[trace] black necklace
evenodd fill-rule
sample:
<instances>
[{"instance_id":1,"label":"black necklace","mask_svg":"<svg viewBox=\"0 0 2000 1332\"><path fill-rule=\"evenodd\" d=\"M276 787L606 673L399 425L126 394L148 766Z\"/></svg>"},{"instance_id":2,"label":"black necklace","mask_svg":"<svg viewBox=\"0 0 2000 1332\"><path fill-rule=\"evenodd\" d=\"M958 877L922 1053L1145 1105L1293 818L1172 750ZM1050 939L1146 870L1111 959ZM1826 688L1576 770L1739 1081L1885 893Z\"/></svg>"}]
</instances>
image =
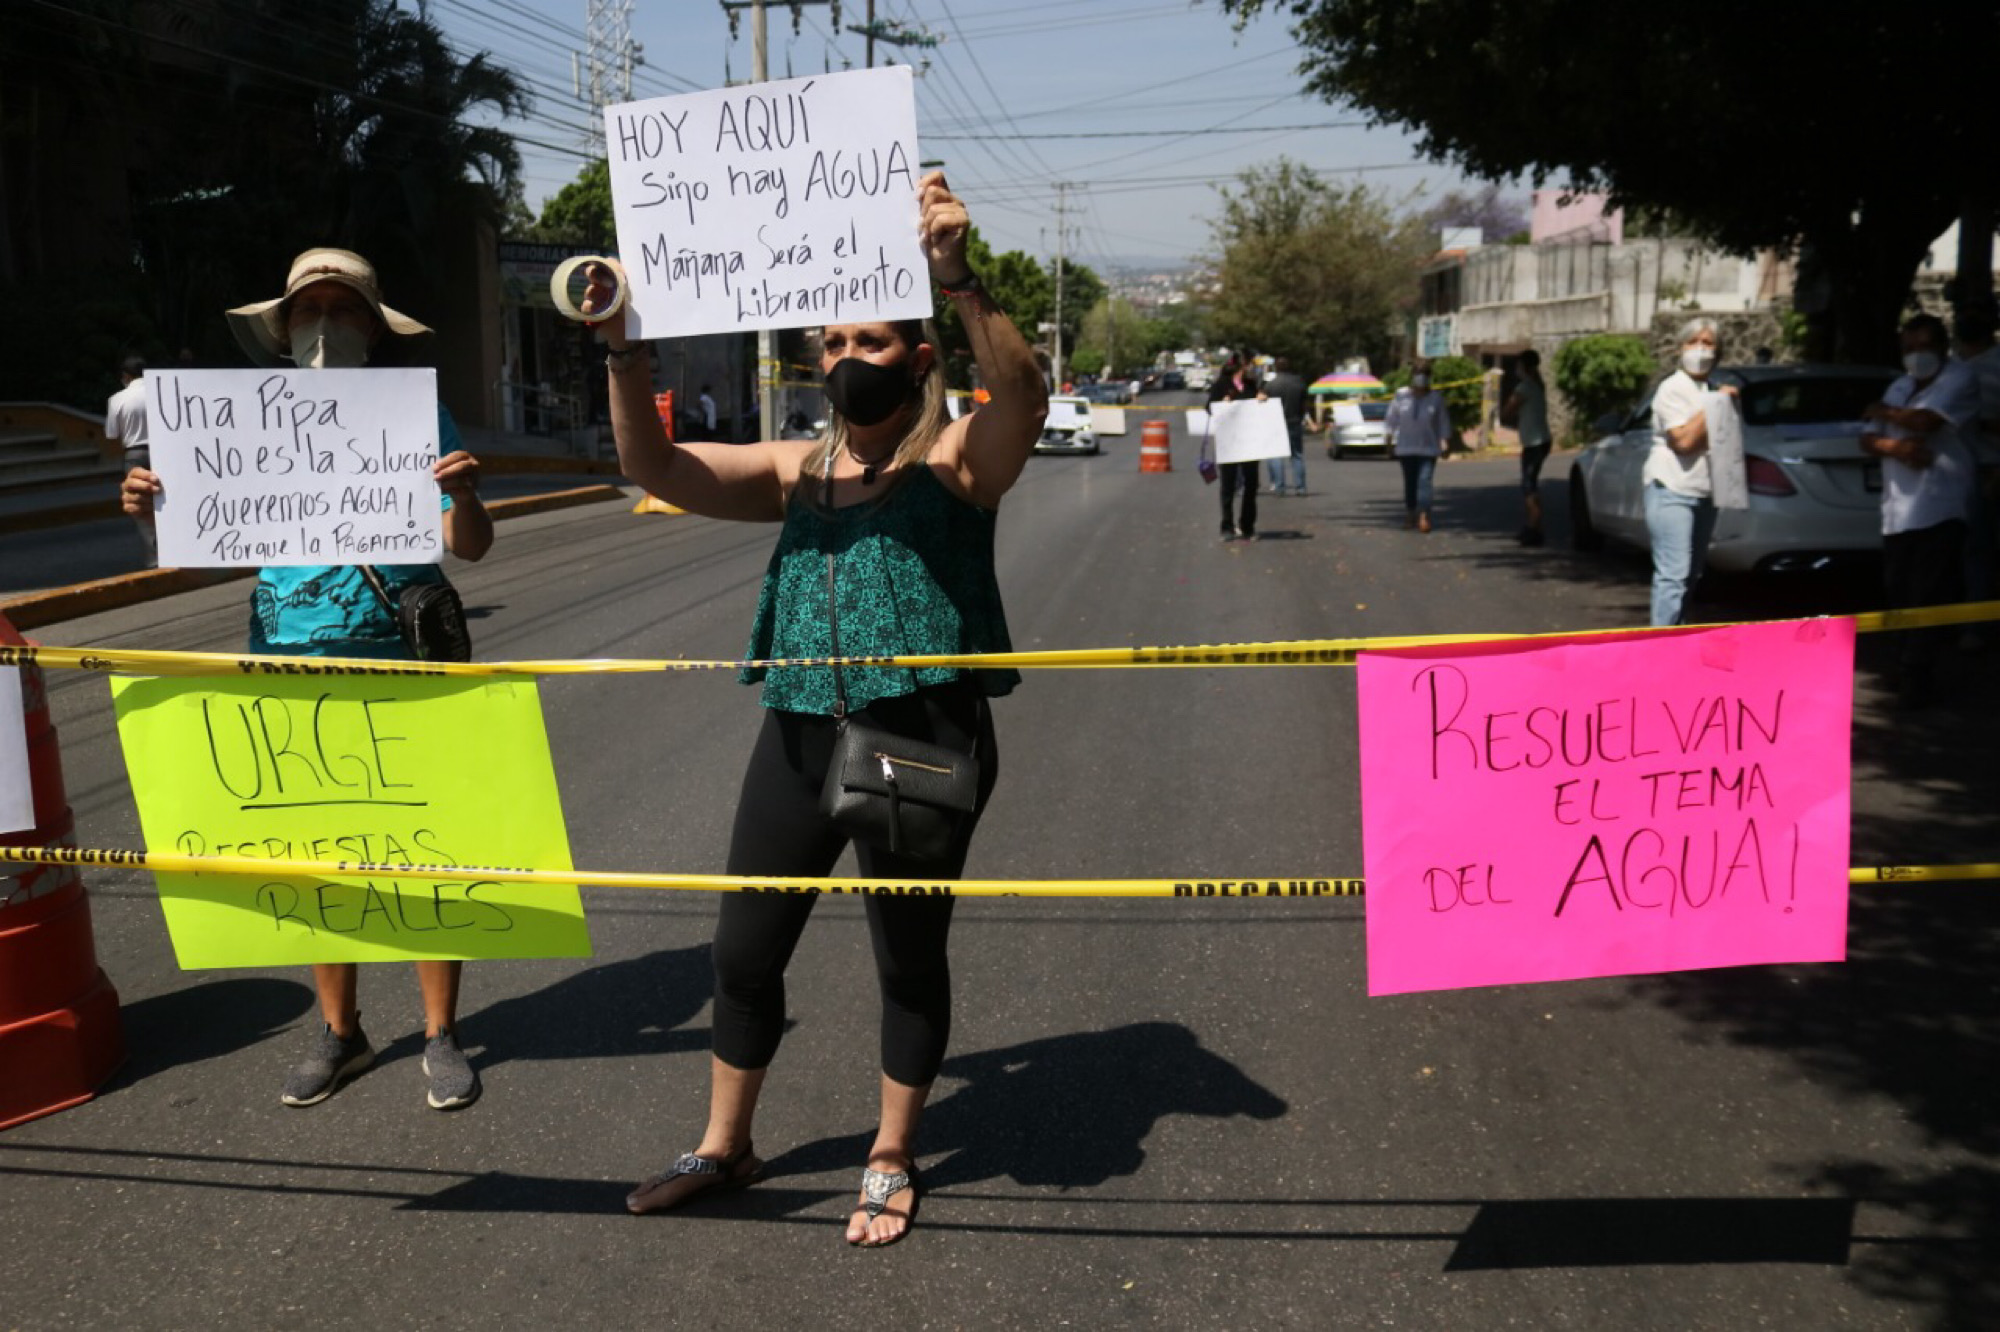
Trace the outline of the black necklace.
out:
<instances>
[{"instance_id":1,"label":"black necklace","mask_svg":"<svg viewBox=\"0 0 2000 1332\"><path fill-rule=\"evenodd\" d=\"M872 461L864 459L855 454L850 444L843 446L849 458L862 466L861 482L864 486L873 484L879 475L878 467L880 463L892 457L896 451L893 447Z\"/></svg>"}]
</instances>

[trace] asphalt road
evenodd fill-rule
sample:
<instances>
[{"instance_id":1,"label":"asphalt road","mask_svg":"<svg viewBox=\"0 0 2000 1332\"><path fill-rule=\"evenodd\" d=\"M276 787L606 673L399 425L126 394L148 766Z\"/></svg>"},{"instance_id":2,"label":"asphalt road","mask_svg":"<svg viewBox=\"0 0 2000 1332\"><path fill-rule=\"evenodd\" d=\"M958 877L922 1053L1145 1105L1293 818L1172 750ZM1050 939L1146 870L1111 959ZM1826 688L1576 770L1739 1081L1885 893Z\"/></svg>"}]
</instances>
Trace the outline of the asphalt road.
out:
<instances>
[{"instance_id":1,"label":"asphalt road","mask_svg":"<svg viewBox=\"0 0 2000 1332\"><path fill-rule=\"evenodd\" d=\"M422 1105L420 1007L407 968L367 970L361 1005L383 1061L317 1109L285 1110L276 1092L314 1017L302 972L178 972L145 875L91 874L99 957L123 995L132 1061L96 1102L0 1134L0 1327L333 1325L987 1327L1901 1328L1994 1326L2000 1134L1992 1113L2000 893L1973 885L1857 889L1849 962L1366 999L1360 901L966 901L956 917L957 1030L924 1132L928 1193L911 1240L876 1254L840 1242L874 1112L876 996L857 904L823 901L789 974L793 1022L757 1126L769 1182L662 1218L623 1215L624 1191L696 1141L706 1096L708 898L631 890L589 891L592 961L488 963L469 968L461 1030L486 1080L481 1103L448 1116ZM1552 630L1643 623L1644 567L1628 559L1519 548L1512 460L1452 461L1440 471L1438 532L1404 533L1392 466L1311 456L1308 499L1266 500L1262 541L1224 546L1184 439L1169 477L1137 473L1137 426L1099 458L1036 458L1002 510L1001 578L1018 647L1063 647L1415 632ZM1042 671L997 707L1004 773L967 869L974 876L1358 876L1361 863L1352 671ZM741 649L774 531L597 506L510 521L487 562L452 570L473 609L481 657L732 656ZM541 686L577 864L597 868L717 870L757 709L751 692L718 675L550 679ZM1856 725L1855 863L1994 860L1992 653L1958 660L1959 702L1909 719L1884 712L1867 643ZM101 678L53 680L70 798L87 844L136 847L139 835ZM245 616L240 583L43 630L48 643L234 650ZM1866 585L1737 583L1707 592L1716 616L1867 604Z\"/></svg>"}]
</instances>

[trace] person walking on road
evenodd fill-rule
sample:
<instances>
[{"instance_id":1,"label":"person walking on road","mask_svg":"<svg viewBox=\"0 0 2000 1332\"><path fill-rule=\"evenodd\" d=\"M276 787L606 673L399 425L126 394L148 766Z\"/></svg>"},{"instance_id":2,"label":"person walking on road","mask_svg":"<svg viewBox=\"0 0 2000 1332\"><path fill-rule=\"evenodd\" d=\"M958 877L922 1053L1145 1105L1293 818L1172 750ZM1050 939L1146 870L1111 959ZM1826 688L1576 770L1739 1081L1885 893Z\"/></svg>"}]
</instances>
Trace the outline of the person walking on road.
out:
<instances>
[{"instance_id":1,"label":"person walking on road","mask_svg":"<svg viewBox=\"0 0 2000 1332\"><path fill-rule=\"evenodd\" d=\"M728 447L668 441L651 406L645 346L628 343L617 320L606 324L614 433L624 474L667 502L708 517L783 524L765 577L747 659L1003 652L1011 648L993 563L996 511L1028 460L1048 412L1048 392L1031 349L967 265L968 211L935 171L920 184L921 230L931 273L960 317L990 399L975 413L950 421L938 340L925 322L833 324L824 329L822 363L831 422L823 438ZM822 795L845 718L976 760L978 797L943 853L921 857L859 839L855 852L864 878L933 881L958 877L997 773L998 754L988 700L1015 688L1015 671L800 667L745 670L744 683L761 683L765 717L742 783L726 873L793 878L828 874L851 837L824 809ZM697 1194L754 1183L764 1167L752 1148L753 1118L786 1022L785 969L815 904L814 895L724 894L711 953L716 979L708 1123L695 1148L634 1188L625 1203L634 1214L675 1208ZM917 1208L916 1129L947 1048L952 1002L947 946L953 898L868 896L865 903L881 997L879 1119L845 1240L866 1247L895 1242L908 1232ZM606 309L614 294L610 270L594 265L585 311Z\"/></svg>"},{"instance_id":2,"label":"person walking on road","mask_svg":"<svg viewBox=\"0 0 2000 1332\"><path fill-rule=\"evenodd\" d=\"M1920 315L1904 324L1901 334L1905 374L1890 385L1883 399L1864 410L1863 452L1882 460L1882 511L1886 597L1890 609L1949 604L1963 598L1967 515L1973 498L1974 459L1968 438L1978 427L1980 395L1976 373L1964 363L1947 361L1946 326L1936 316ZM1902 705L1921 708L1933 700L1942 628L1902 631L1897 696Z\"/></svg>"},{"instance_id":3,"label":"person walking on road","mask_svg":"<svg viewBox=\"0 0 2000 1332\"><path fill-rule=\"evenodd\" d=\"M1254 539L1257 519L1257 462L1221 463L1221 539L1225 542ZM1241 355L1232 354L1210 387L1207 400L1211 410L1216 402L1254 399L1260 396L1254 375ZM1240 511L1237 502L1239 491L1241 496Z\"/></svg>"},{"instance_id":4,"label":"person walking on road","mask_svg":"<svg viewBox=\"0 0 2000 1332\"><path fill-rule=\"evenodd\" d=\"M126 473L150 467L147 427L147 409L142 377L147 369L144 359L134 354L123 361L120 368L121 389L109 398L106 409L105 437L123 444L123 463ZM144 549L144 567L149 569L157 566L157 534L152 522L135 517L134 521Z\"/></svg>"},{"instance_id":5,"label":"person walking on road","mask_svg":"<svg viewBox=\"0 0 2000 1332\"><path fill-rule=\"evenodd\" d=\"M1306 494L1303 442L1307 392L1305 381L1292 371L1288 357L1277 356L1273 364L1273 372L1264 380L1263 393L1281 404L1287 431L1290 450L1289 459L1268 459L1268 469L1274 495L1282 496L1288 493L1302 497Z\"/></svg>"},{"instance_id":6,"label":"person walking on road","mask_svg":"<svg viewBox=\"0 0 2000 1332\"><path fill-rule=\"evenodd\" d=\"M1406 515L1403 527L1429 533L1432 529L1431 511L1436 463L1448 447L1452 431L1448 405L1443 395L1431 388L1431 365L1426 359L1414 362L1407 392L1398 395L1392 402L1384 420L1391 451L1401 465Z\"/></svg>"},{"instance_id":7,"label":"person walking on road","mask_svg":"<svg viewBox=\"0 0 2000 1332\"><path fill-rule=\"evenodd\" d=\"M430 329L383 303L373 265L354 252L324 248L305 251L294 260L281 297L226 312L239 342L258 365L275 366L288 360L302 369L365 367L390 337L402 342L428 334ZM410 660L397 622L357 566L263 567L252 595L248 650L255 654ZM360 1024L356 964L314 964L313 973L324 1025L282 1088L281 1103L295 1108L316 1105L372 1064L376 1054ZM480 1079L457 1043L456 1020L463 962L427 959L415 963L425 1014L424 1070L428 1105L447 1111L471 1104L479 1096ZM446 548L464 560L480 560L493 541L492 519L477 495L478 461L462 448L454 421L440 403L437 420L441 457L432 470L443 493L443 531ZM151 523L155 496L163 490L156 474L142 467L127 475L122 495L126 512ZM439 565L372 566L392 601L407 586L445 581Z\"/></svg>"},{"instance_id":8,"label":"person walking on road","mask_svg":"<svg viewBox=\"0 0 2000 1332\"><path fill-rule=\"evenodd\" d=\"M1517 361L1519 381L1502 408L1502 419L1515 427L1519 438L1521 479L1526 522L1516 538L1521 544L1532 547L1544 545L1543 514L1539 491L1540 475L1552 448L1552 435L1549 424L1546 387L1541 374L1539 352L1529 349L1522 352Z\"/></svg>"},{"instance_id":9,"label":"person walking on road","mask_svg":"<svg viewBox=\"0 0 2000 1332\"><path fill-rule=\"evenodd\" d=\"M1993 599L1996 548L2000 548L2000 347L1995 340L1996 310L1989 301L1959 315L1953 330L1955 359L1964 364L1974 377L1979 405L1977 427L1964 433L1975 462L1966 544L1965 599L1972 602ZM1966 628L1960 643L1971 651L1984 646L1991 636L1990 625L1973 625Z\"/></svg>"},{"instance_id":10,"label":"person walking on road","mask_svg":"<svg viewBox=\"0 0 2000 1332\"><path fill-rule=\"evenodd\" d=\"M1709 391L1709 377L1719 355L1718 327L1712 319L1698 317L1685 322L1678 335L1678 367L1656 389L1651 406L1652 444L1642 471L1643 505L1653 564L1650 622L1655 628L1684 624L1689 593L1699 583L1716 518L1709 457L1708 410L1718 410L1721 399ZM1719 391L1733 411L1737 389L1730 384Z\"/></svg>"}]
</instances>

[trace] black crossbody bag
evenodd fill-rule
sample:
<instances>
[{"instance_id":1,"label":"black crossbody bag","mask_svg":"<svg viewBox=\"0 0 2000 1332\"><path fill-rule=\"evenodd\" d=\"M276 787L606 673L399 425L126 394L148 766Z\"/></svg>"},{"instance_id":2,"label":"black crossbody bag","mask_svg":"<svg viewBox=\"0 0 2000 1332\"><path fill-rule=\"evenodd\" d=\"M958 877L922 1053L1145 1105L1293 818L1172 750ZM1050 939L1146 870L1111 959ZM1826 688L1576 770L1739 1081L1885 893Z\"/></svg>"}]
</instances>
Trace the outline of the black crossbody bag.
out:
<instances>
[{"instance_id":1,"label":"black crossbody bag","mask_svg":"<svg viewBox=\"0 0 2000 1332\"><path fill-rule=\"evenodd\" d=\"M831 761L821 795L821 809L849 838L896 854L931 860L942 859L949 851L964 818L976 807L980 768L976 755L909 738L849 718L841 666L834 664L837 732ZM838 630L836 557L827 553L828 610L833 658L842 656Z\"/></svg>"},{"instance_id":2,"label":"black crossbody bag","mask_svg":"<svg viewBox=\"0 0 2000 1332\"><path fill-rule=\"evenodd\" d=\"M380 575L369 565L356 566L395 624L405 646L415 660L469 662L472 656L469 631L462 601L450 582L406 584L397 598L391 598Z\"/></svg>"}]
</instances>

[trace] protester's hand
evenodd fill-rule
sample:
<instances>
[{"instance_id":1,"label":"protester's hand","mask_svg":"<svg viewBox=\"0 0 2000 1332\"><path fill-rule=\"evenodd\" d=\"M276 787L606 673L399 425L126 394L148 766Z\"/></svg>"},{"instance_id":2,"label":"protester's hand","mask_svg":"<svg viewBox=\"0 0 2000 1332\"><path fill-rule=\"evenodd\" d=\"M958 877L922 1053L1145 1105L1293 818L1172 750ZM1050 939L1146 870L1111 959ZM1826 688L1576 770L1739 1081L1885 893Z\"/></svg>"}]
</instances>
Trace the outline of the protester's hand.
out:
<instances>
[{"instance_id":1,"label":"protester's hand","mask_svg":"<svg viewBox=\"0 0 2000 1332\"><path fill-rule=\"evenodd\" d=\"M156 474L145 468L134 468L129 471L121 484L120 496L122 509L126 514L150 522L154 517L154 496L162 492L163 488Z\"/></svg>"},{"instance_id":2,"label":"protester's hand","mask_svg":"<svg viewBox=\"0 0 2000 1332\"><path fill-rule=\"evenodd\" d=\"M1738 386L1733 384L1726 384L1718 387L1717 392L1732 399L1740 399L1740 391Z\"/></svg>"},{"instance_id":3,"label":"protester's hand","mask_svg":"<svg viewBox=\"0 0 2000 1332\"><path fill-rule=\"evenodd\" d=\"M1864 421L1877 422L1887 422L1891 410L1885 402L1877 401L1864 408L1860 416Z\"/></svg>"},{"instance_id":4,"label":"protester's hand","mask_svg":"<svg viewBox=\"0 0 2000 1332\"><path fill-rule=\"evenodd\" d=\"M1906 465L1917 470L1923 470L1929 468L1935 460L1935 454L1928 444L1922 440L1914 438L1905 438L1899 441L1894 455Z\"/></svg>"},{"instance_id":5,"label":"protester's hand","mask_svg":"<svg viewBox=\"0 0 2000 1332\"><path fill-rule=\"evenodd\" d=\"M479 466L478 460L466 450L457 450L443 457L434 465L433 475L443 493L452 496L454 503L476 501Z\"/></svg>"},{"instance_id":6,"label":"protester's hand","mask_svg":"<svg viewBox=\"0 0 2000 1332\"><path fill-rule=\"evenodd\" d=\"M599 262L590 262L582 267L588 286L579 308L586 317L594 319L610 308L617 297L624 275L611 265ZM614 350L624 349L628 344L621 321L611 318L597 325L598 336Z\"/></svg>"},{"instance_id":7,"label":"protester's hand","mask_svg":"<svg viewBox=\"0 0 2000 1332\"><path fill-rule=\"evenodd\" d=\"M934 171L924 177L920 186L919 199L922 210L920 236L933 279L941 282L962 281L970 271L966 250L970 224L966 206L948 189L942 171Z\"/></svg>"}]
</instances>

